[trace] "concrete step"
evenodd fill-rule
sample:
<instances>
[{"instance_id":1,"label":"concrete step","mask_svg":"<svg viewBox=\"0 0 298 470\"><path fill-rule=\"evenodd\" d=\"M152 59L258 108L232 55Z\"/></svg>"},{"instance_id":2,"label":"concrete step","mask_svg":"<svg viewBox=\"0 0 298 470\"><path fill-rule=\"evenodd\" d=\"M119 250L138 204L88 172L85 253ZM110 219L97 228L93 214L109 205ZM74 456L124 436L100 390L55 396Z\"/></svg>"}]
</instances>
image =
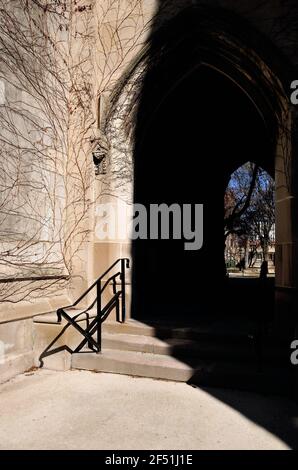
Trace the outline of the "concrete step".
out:
<instances>
[{"instance_id":1,"label":"concrete step","mask_svg":"<svg viewBox=\"0 0 298 470\"><path fill-rule=\"evenodd\" d=\"M33 323L55 324L57 324L58 323L57 316L56 312L50 312L48 313L34 316L33 319Z\"/></svg>"},{"instance_id":2,"label":"concrete step","mask_svg":"<svg viewBox=\"0 0 298 470\"><path fill-rule=\"evenodd\" d=\"M67 322L63 317L61 323L58 322L57 312L55 311L56 312L45 313L47 314L38 315L33 317L33 322L35 323L46 324L63 325L67 324ZM79 322L86 321L87 315L82 308L70 308L72 309L67 309L66 311L70 317L74 317L77 316L77 321ZM95 309L91 309L88 313L88 318L90 319L95 317L96 315L96 311ZM82 315L79 314L82 313Z\"/></svg>"},{"instance_id":3,"label":"concrete step","mask_svg":"<svg viewBox=\"0 0 298 470\"><path fill-rule=\"evenodd\" d=\"M204 326L199 324L185 326L177 323L151 322L139 321L132 319L127 320L124 324L119 323L109 318L107 321L103 323L103 332L114 334L124 334L139 335L155 337L162 339L169 338L191 339L191 340L203 338L211 338L226 342L230 341L239 342L243 342L243 340L248 339L248 331L245 329L240 330L237 328L234 329L230 327L225 329L220 325L217 326L212 324Z\"/></svg>"},{"instance_id":4,"label":"concrete step","mask_svg":"<svg viewBox=\"0 0 298 470\"><path fill-rule=\"evenodd\" d=\"M155 338L160 341L152 341L152 347L166 349L170 350L171 353L176 350L181 351L191 347L193 352L200 352L203 357L211 353L215 352L217 359L222 353L224 357L234 357L239 354L239 359L246 357L255 357L256 353L255 348L255 342L250 331L246 328L241 329L236 326L234 329L228 324L225 330L221 324L185 326L166 325L161 323L149 324L130 319L126 323L122 324L112 320L108 320L102 325L103 334L103 338L107 335L119 335L120 345L123 341L123 349L132 350L138 350L133 346L138 337L142 336L142 345L151 342L144 337ZM265 360L280 358L284 359L288 362L288 344L283 342L278 337L273 336L264 338L263 349L263 355ZM114 349L114 343L118 341L111 336L107 336L107 341L106 346ZM149 352L146 348L143 352ZM133 339L128 337L133 335Z\"/></svg>"},{"instance_id":5,"label":"concrete step","mask_svg":"<svg viewBox=\"0 0 298 470\"><path fill-rule=\"evenodd\" d=\"M162 339L166 338L197 339L209 338L217 341L242 343L249 339L250 328L250 324L242 324L241 321L235 324L230 322L226 323L224 319L217 321L207 320L204 324L201 320L199 324L184 324L181 320L179 324L177 320L173 321L165 322L152 321L129 319L123 324L116 321L114 313L112 311L107 320L103 323L102 328L103 332L114 334L118 333L156 337ZM58 324L56 312L35 316L33 319L34 323L53 324ZM67 309L67 313L72 317L79 315L79 313L85 311L81 308ZM96 315L96 309L92 308L88 313L89 318L94 318ZM82 314L82 316L78 316L78 321L86 321L86 314ZM62 325L66 324L66 320L62 319Z\"/></svg>"},{"instance_id":6,"label":"concrete step","mask_svg":"<svg viewBox=\"0 0 298 470\"><path fill-rule=\"evenodd\" d=\"M131 351L163 355L170 355L179 359L185 357L216 358L230 358L236 360L250 360L252 361L256 359L256 354L250 341L236 346L227 342L226 344L213 342L203 339L171 338L162 339L151 336L120 333L110 333L104 332L102 336L102 349L114 349L126 351Z\"/></svg>"},{"instance_id":7,"label":"concrete step","mask_svg":"<svg viewBox=\"0 0 298 470\"><path fill-rule=\"evenodd\" d=\"M211 323L211 325L193 325L183 326L176 324L156 323L146 323L131 319L122 324L116 321L112 315L102 324L103 348L163 354L169 354L179 358L192 355L204 359L222 359L229 358L235 361L248 360L255 362L257 358L254 342L248 333L247 326L241 329L239 325L233 328L230 324L226 330L221 323ZM35 329L39 336L44 338L42 347L46 347L52 340L54 334L58 334L67 324L64 319L60 325L55 312L34 317ZM284 357L288 362L288 352L272 339L267 341L264 350L264 359L269 360ZM65 344L75 344L77 336L74 328L70 326L67 331L67 339L64 334ZM83 311L80 309L68 309L69 316L74 316ZM89 311L89 319L95 318L96 308ZM78 318L84 325L87 316L84 314ZM39 353L42 348L38 347Z\"/></svg>"},{"instance_id":8,"label":"concrete step","mask_svg":"<svg viewBox=\"0 0 298 470\"><path fill-rule=\"evenodd\" d=\"M213 338L214 340L228 342L228 341L237 342L242 342L248 338L246 330L239 331L239 329L231 330L232 328L224 330L221 325L217 327L212 325L208 326L200 326L196 325L182 326L178 324L154 323L150 322L142 322L132 319L127 320L124 324L117 322L113 311L106 321L102 324L102 331L107 333L116 334L138 335L154 337L162 339L167 338L188 339ZM49 325L59 325L56 312L35 316L33 319L34 323ZM68 309L67 312L71 317L77 316L84 309ZM96 316L96 309L91 309L88 313L90 320ZM86 314L77 317L79 322L86 321ZM67 323L65 319L62 319L61 326Z\"/></svg>"},{"instance_id":9,"label":"concrete step","mask_svg":"<svg viewBox=\"0 0 298 470\"><path fill-rule=\"evenodd\" d=\"M250 362L256 365L260 359L254 344L251 339L237 343L212 340L207 336L206 338L202 337L198 339L176 338L158 338L150 336L119 333L112 334L104 332L102 336L102 348L123 350L165 355L170 355L179 359L191 357L203 359L211 359L222 360L229 359L231 363ZM262 352L262 359L264 363L274 363L277 365L286 365L289 359L289 355L286 348L279 348L272 344L265 343Z\"/></svg>"},{"instance_id":10,"label":"concrete step","mask_svg":"<svg viewBox=\"0 0 298 470\"><path fill-rule=\"evenodd\" d=\"M273 367L267 367L259 372L256 365L231 364L224 361L204 361L192 358L189 362L177 359L170 356L157 354L109 349L105 349L101 354L83 352L72 355L72 369L92 370L98 372L113 373L183 382L196 386L210 386L246 390L272 394L284 394L289 392L291 381L291 373L289 369Z\"/></svg>"},{"instance_id":11,"label":"concrete step","mask_svg":"<svg viewBox=\"0 0 298 470\"><path fill-rule=\"evenodd\" d=\"M72 368L77 369L94 370L92 371L115 373L128 375L186 382L191 378L194 373L194 369L189 365L170 356L147 353L109 349L106 349L100 354L84 352L72 355Z\"/></svg>"}]
</instances>

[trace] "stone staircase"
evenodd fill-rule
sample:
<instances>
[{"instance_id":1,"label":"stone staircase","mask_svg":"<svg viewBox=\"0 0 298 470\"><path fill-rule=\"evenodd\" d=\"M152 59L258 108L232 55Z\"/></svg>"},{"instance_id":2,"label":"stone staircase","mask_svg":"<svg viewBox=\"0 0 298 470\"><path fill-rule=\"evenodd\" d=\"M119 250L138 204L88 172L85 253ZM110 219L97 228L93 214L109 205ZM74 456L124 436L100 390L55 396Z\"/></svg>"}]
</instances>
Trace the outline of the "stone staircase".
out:
<instances>
[{"instance_id":1,"label":"stone staircase","mask_svg":"<svg viewBox=\"0 0 298 470\"><path fill-rule=\"evenodd\" d=\"M275 393L287 393L291 380L291 371L288 366L289 360L286 347L273 336L264 344L262 368L259 363L254 342L249 333L249 326L241 321L228 324L226 320L203 321L199 324L182 325L178 323L169 324L165 323L140 322L132 319L123 324L116 322L112 315L102 325L102 352L98 354L87 350L72 355L64 349L44 359L44 367L54 369L82 369L103 372L126 374L135 376L186 382L202 386L217 386ZM39 365L38 357L57 335L61 334L55 346L62 347L66 345L73 349L81 340L80 334L64 322L59 324L55 313L35 317L35 364ZM77 314L79 310L73 309L73 315ZM95 311L92 311L90 316L95 317ZM81 323L86 321L83 317Z\"/></svg>"}]
</instances>

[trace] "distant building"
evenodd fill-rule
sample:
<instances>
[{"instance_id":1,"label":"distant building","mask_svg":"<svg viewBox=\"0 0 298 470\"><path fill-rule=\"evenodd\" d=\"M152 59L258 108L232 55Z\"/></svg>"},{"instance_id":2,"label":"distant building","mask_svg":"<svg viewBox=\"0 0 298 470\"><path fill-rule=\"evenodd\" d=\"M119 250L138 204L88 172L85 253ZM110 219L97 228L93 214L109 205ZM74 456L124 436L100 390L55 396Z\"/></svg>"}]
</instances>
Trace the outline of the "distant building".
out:
<instances>
[{"instance_id":1,"label":"distant building","mask_svg":"<svg viewBox=\"0 0 298 470\"><path fill-rule=\"evenodd\" d=\"M259 271L261 265L265 258L263 250L259 241L252 238L240 237L235 234L229 234L226 240L225 251L225 260L228 271L230 269L237 268L241 260L245 259L245 268L254 271ZM275 271L275 227L272 231L272 235L268 247L267 257L269 272L274 273Z\"/></svg>"}]
</instances>

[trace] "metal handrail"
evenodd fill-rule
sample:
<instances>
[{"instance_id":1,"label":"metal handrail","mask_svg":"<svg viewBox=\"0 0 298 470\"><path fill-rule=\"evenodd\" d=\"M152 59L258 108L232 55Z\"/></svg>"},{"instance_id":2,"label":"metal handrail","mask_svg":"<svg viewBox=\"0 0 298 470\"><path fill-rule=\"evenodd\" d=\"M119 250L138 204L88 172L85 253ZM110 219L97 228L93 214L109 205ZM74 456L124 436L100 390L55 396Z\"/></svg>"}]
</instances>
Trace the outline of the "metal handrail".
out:
<instances>
[{"instance_id":1,"label":"metal handrail","mask_svg":"<svg viewBox=\"0 0 298 470\"><path fill-rule=\"evenodd\" d=\"M41 354L39 358L41 368L44 363L44 358L65 350L71 354L79 352L87 344L89 349L95 352L101 352L101 332L102 324L107 318L112 310L116 308L116 318L118 322L125 322L125 271L129 266L129 258L119 258L78 298L73 304L57 309L58 321L61 323L63 316L67 323ZM75 328L84 338L74 350L67 345L54 347L65 332L71 326ZM96 298L87 308L73 316L69 315L66 310L75 306L96 286ZM112 280L113 286L113 296L103 308L101 295ZM110 276L108 279L104 280L105 276L120 262L120 271ZM97 302L96 316L93 319L88 312ZM119 278L121 282L121 288L117 292L117 279ZM86 320L86 327L85 329L79 324ZM120 309L119 300L121 297L121 319L120 316ZM81 317L86 313L86 318ZM95 333L97 338L92 338Z\"/></svg>"},{"instance_id":2,"label":"metal handrail","mask_svg":"<svg viewBox=\"0 0 298 470\"><path fill-rule=\"evenodd\" d=\"M68 348L71 352L79 352L86 343L88 343L88 347L95 352L101 352L101 330L103 321L105 321L111 311L116 308L116 320L124 324L126 312L125 297L125 269L129 267L129 258L119 258L76 300L73 304L58 309L57 314L58 322L61 323L63 317L67 322L69 326L72 325L84 338L77 348L73 351ZM76 306L77 306L84 297L96 286L96 298L88 307L78 314L72 317L65 311ZM107 304L102 309L102 294L111 281L113 282L113 296ZM86 319L87 324L86 329L83 329L76 320L85 313L87 314ZM89 320L88 311L97 303L97 309L95 318L90 323ZM102 283L106 275L120 262L120 271L112 275ZM117 291L117 278L119 278L121 282L121 289ZM121 296L121 320L120 317L119 300ZM92 338L96 332L96 339Z\"/></svg>"},{"instance_id":3,"label":"metal handrail","mask_svg":"<svg viewBox=\"0 0 298 470\"><path fill-rule=\"evenodd\" d=\"M114 287L114 279L119 276L120 279L121 277L121 272L118 272L106 280L104 284L101 288L101 294L103 293L106 288L110 283L113 279L113 289ZM97 301L97 297L95 297L95 298L91 304L84 310L78 315L82 315L84 313L86 313L93 308ZM59 324L61 322L60 313L61 310L65 310L74 306L76 305L74 305L72 306L63 307L57 310L58 320ZM76 317L71 317L74 318Z\"/></svg>"},{"instance_id":4,"label":"metal handrail","mask_svg":"<svg viewBox=\"0 0 298 470\"><path fill-rule=\"evenodd\" d=\"M117 263L121 262L121 270L122 268L122 263L123 261L123 266L124 268L124 263L126 260L126 268L129 268L129 259L127 258L119 258L96 280L94 282L76 301L72 304L61 308L62 309L72 308L76 306L97 284L99 282L115 267Z\"/></svg>"}]
</instances>

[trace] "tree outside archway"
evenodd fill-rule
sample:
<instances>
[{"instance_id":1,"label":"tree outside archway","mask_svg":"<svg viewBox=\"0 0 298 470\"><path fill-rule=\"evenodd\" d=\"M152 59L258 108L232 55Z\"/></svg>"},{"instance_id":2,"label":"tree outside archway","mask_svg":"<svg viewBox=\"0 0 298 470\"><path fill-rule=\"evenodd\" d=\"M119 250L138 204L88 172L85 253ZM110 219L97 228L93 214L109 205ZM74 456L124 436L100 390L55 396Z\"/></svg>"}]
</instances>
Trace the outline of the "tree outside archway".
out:
<instances>
[{"instance_id":1,"label":"tree outside archway","mask_svg":"<svg viewBox=\"0 0 298 470\"><path fill-rule=\"evenodd\" d=\"M238 263L242 262L242 267L253 267L257 258L260 253L263 261L269 262L269 248L274 246L275 240L275 183L273 178L263 169L255 163L251 162L247 162L232 173L230 180L225 192L224 207L225 212L224 217L225 258L229 265L233 261Z\"/></svg>"}]
</instances>

